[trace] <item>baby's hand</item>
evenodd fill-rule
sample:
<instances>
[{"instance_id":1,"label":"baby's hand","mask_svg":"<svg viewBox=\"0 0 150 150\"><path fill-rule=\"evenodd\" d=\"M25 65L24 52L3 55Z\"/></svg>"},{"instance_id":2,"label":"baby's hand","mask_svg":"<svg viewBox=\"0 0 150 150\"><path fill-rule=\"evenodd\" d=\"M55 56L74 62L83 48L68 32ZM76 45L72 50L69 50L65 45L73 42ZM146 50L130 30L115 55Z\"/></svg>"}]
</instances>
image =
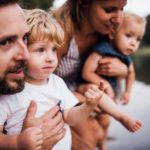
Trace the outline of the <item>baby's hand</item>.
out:
<instances>
[{"instance_id":1,"label":"baby's hand","mask_svg":"<svg viewBox=\"0 0 150 150\"><path fill-rule=\"evenodd\" d=\"M125 105L129 103L129 93L125 92L127 93L124 93L121 99L123 105Z\"/></svg>"},{"instance_id":2,"label":"baby's hand","mask_svg":"<svg viewBox=\"0 0 150 150\"><path fill-rule=\"evenodd\" d=\"M85 92L86 102L87 105L94 106L94 107L98 104L100 100L103 95L104 92L98 89L98 87L94 86L96 87L92 87L90 88Z\"/></svg>"},{"instance_id":3,"label":"baby's hand","mask_svg":"<svg viewBox=\"0 0 150 150\"><path fill-rule=\"evenodd\" d=\"M114 92L109 82L105 81L106 80L101 80L99 87L99 89L103 91L112 98L114 98Z\"/></svg>"},{"instance_id":4,"label":"baby's hand","mask_svg":"<svg viewBox=\"0 0 150 150\"><path fill-rule=\"evenodd\" d=\"M24 150L42 150L43 138L42 130L41 127L37 126L38 127L31 127L26 129L22 131L18 137L18 145L19 149Z\"/></svg>"}]
</instances>

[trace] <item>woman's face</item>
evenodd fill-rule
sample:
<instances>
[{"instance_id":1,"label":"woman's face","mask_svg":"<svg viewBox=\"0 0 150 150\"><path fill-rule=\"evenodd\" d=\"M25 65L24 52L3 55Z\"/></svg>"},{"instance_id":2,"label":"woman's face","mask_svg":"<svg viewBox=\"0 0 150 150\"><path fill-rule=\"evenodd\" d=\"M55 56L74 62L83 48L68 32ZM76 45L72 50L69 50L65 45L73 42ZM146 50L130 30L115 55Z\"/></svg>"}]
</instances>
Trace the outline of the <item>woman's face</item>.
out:
<instances>
[{"instance_id":1,"label":"woman's face","mask_svg":"<svg viewBox=\"0 0 150 150\"><path fill-rule=\"evenodd\" d=\"M109 32L113 30L120 24L121 20L123 7L126 5L127 0L93 0L93 2L90 8L89 15L89 22L90 28L94 29L93 30L102 34L106 34L111 33Z\"/></svg>"}]
</instances>

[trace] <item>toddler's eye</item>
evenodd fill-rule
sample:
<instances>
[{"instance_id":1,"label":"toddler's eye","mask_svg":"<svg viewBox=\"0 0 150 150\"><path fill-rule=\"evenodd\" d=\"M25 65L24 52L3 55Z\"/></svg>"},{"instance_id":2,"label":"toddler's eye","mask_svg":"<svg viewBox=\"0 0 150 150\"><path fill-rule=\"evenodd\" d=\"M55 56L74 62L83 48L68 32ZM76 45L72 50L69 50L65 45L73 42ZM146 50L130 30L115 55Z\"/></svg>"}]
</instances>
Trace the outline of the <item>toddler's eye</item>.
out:
<instances>
[{"instance_id":1,"label":"toddler's eye","mask_svg":"<svg viewBox=\"0 0 150 150\"><path fill-rule=\"evenodd\" d=\"M38 50L36 51L41 53L45 51L45 49L44 48L43 48L36 49Z\"/></svg>"},{"instance_id":2,"label":"toddler's eye","mask_svg":"<svg viewBox=\"0 0 150 150\"><path fill-rule=\"evenodd\" d=\"M56 52L57 48L55 47L53 47L52 50L54 52Z\"/></svg>"},{"instance_id":3,"label":"toddler's eye","mask_svg":"<svg viewBox=\"0 0 150 150\"><path fill-rule=\"evenodd\" d=\"M131 34L127 33L126 32L126 37L130 38L131 36Z\"/></svg>"}]
</instances>

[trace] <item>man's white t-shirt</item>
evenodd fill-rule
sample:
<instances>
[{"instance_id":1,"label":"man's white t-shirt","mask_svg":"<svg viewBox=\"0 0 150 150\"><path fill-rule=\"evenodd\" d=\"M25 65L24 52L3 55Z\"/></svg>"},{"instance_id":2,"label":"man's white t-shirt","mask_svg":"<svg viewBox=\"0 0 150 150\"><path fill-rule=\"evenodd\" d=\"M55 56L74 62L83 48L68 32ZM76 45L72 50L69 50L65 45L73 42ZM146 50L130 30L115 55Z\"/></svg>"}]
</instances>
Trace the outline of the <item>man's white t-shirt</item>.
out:
<instances>
[{"instance_id":1,"label":"man's white t-shirt","mask_svg":"<svg viewBox=\"0 0 150 150\"><path fill-rule=\"evenodd\" d=\"M7 134L11 135L20 133L22 127L23 121L25 117L27 109L31 101L32 100L36 101L37 105L37 108L36 117L39 117L49 110L54 106L61 100L61 104L60 105L62 110L64 110L73 106L77 104L79 102L76 98L72 93L67 87L64 81L59 77L57 75L51 74L49 78L49 80L47 84L43 85L35 85L27 83L25 83L25 87L23 91L19 93L10 95L1 95L0 98L0 125L2 125L3 126L6 121L6 125L4 127L7 132ZM71 148L71 134L69 126L65 123L66 133L66 134L63 139L58 142L53 148L53 150L70 150Z\"/></svg>"}]
</instances>

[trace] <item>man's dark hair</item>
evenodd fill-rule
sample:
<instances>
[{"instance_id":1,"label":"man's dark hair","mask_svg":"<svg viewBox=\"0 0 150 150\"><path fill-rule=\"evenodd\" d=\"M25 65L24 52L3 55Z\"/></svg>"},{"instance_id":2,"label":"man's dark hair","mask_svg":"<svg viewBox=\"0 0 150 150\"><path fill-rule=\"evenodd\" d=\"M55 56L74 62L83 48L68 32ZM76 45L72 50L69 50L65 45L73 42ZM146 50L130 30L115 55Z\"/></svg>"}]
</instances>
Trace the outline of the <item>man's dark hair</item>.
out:
<instances>
[{"instance_id":1,"label":"man's dark hair","mask_svg":"<svg viewBox=\"0 0 150 150\"><path fill-rule=\"evenodd\" d=\"M19 0L0 0L0 6L2 6L15 3L19 3Z\"/></svg>"}]
</instances>

